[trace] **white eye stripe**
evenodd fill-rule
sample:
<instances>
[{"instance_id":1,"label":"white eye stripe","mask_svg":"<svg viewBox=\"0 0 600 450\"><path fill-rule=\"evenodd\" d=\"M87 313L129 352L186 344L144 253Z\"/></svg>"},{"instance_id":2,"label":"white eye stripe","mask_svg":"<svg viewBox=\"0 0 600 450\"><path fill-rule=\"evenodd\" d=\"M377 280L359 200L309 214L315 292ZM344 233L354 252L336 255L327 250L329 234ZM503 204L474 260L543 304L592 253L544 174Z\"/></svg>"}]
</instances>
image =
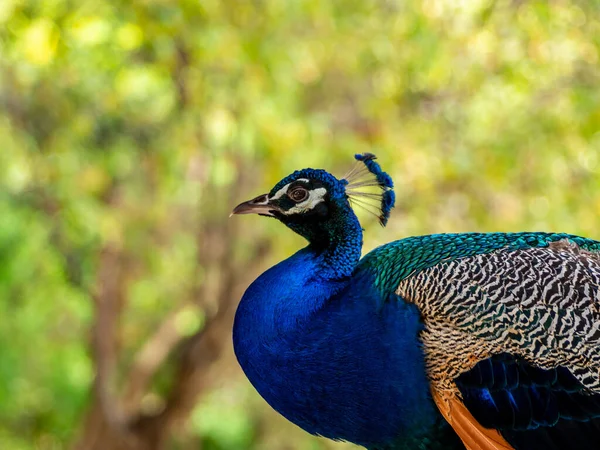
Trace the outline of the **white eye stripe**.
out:
<instances>
[{"instance_id":1,"label":"white eye stripe","mask_svg":"<svg viewBox=\"0 0 600 450\"><path fill-rule=\"evenodd\" d=\"M317 188L309 191L309 195L308 199L298 204L286 211L281 211L283 214L288 215L294 214L310 210L320 203L322 203L327 192L326 188Z\"/></svg>"},{"instance_id":2,"label":"white eye stripe","mask_svg":"<svg viewBox=\"0 0 600 450\"><path fill-rule=\"evenodd\" d=\"M291 183L286 185L274 194L274 196L269 199L271 200L277 200L283 196L286 195L288 190Z\"/></svg>"}]
</instances>

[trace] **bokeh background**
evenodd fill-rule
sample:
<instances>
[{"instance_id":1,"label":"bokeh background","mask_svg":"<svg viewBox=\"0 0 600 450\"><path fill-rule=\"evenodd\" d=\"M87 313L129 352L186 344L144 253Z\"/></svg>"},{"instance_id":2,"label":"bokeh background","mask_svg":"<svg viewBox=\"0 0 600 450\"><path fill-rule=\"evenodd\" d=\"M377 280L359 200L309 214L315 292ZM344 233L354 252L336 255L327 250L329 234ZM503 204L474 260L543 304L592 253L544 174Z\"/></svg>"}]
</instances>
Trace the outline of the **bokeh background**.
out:
<instances>
[{"instance_id":1,"label":"bokeh background","mask_svg":"<svg viewBox=\"0 0 600 450\"><path fill-rule=\"evenodd\" d=\"M246 286L260 273L304 244L301 239L271 219L247 216L227 218L234 205L269 190L275 182L295 169L318 166L341 176L353 163L353 153L371 151L396 181L398 204L387 229L362 212L366 249L404 236L437 232L542 230L572 232L600 239L600 2L596 0L335 0L0 0L0 447L4 450L316 450L353 448L308 436L271 411L246 381L233 356L230 333L234 309Z\"/></svg>"}]
</instances>

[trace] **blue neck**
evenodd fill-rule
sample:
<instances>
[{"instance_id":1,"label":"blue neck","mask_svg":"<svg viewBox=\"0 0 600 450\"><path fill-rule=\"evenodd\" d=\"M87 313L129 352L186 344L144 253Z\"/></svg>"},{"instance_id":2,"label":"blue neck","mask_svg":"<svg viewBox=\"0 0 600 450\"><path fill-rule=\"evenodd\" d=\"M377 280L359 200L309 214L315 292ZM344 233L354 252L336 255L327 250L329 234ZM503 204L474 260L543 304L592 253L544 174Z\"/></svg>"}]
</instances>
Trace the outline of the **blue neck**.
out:
<instances>
[{"instance_id":1,"label":"blue neck","mask_svg":"<svg viewBox=\"0 0 600 450\"><path fill-rule=\"evenodd\" d=\"M234 345L240 361L265 345L273 349L273 341L278 343L288 337L290 333L309 320L323 305L346 285L360 259L362 243L362 229L354 213L348 207L348 211L339 210L320 232L312 228L310 233L302 233L311 242L308 246L265 272L249 286L242 299L237 311L234 325Z\"/></svg>"},{"instance_id":2,"label":"blue neck","mask_svg":"<svg viewBox=\"0 0 600 450\"><path fill-rule=\"evenodd\" d=\"M329 223L318 239L313 238L308 246L265 272L249 287L241 301L236 317L244 314L252 318L253 326L260 325L264 337L271 334L281 336L320 309L325 302L346 285L360 259L362 243L362 230L356 217L350 210L350 214ZM251 329L246 331L256 337Z\"/></svg>"},{"instance_id":3,"label":"blue neck","mask_svg":"<svg viewBox=\"0 0 600 450\"><path fill-rule=\"evenodd\" d=\"M239 362L251 383L269 404L287 418L309 432L336 439L344 439L371 448L417 448L413 444L435 427L438 414L430 399L423 358L418 341L421 324L417 308L395 298L382 298L380 292L374 288L375 280L371 272L357 269L362 243L362 229L353 213L330 224L322 240L311 239L310 245L263 273L246 291L236 313L233 334L234 349ZM393 444L402 435L407 446Z\"/></svg>"},{"instance_id":4,"label":"blue neck","mask_svg":"<svg viewBox=\"0 0 600 450\"><path fill-rule=\"evenodd\" d=\"M320 280L330 281L347 279L351 276L360 259L362 246L362 229L356 216L345 199L344 201L332 201L330 205L329 219L321 222L284 222L288 227L308 240L309 244L306 250L312 252L316 267L312 276Z\"/></svg>"},{"instance_id":5,"label":"blue neck","mask_svg":"<svg viewBox=\"0 0 600 450\"><path fill-rule=\"evenodd\" d=\"M314 273L320 280L340 280L345 279L351 276L360 259L362 247L362 230L356 216L352 213L343 221L331 223L327 230L327 240L315 244L311 243L309 247L316 255L315 260L320 268Z\"/></svg>"}]
</instances>

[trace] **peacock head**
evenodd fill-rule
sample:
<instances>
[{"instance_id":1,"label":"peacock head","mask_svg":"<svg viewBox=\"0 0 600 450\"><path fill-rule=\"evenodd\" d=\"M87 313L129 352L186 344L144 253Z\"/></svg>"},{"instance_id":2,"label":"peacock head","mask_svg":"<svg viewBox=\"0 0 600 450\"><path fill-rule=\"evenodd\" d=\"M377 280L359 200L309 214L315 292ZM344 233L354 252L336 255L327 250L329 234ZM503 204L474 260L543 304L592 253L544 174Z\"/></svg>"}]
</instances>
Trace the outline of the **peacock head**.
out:
<instances>
[{"instance_id":1,"label":"peacock head","mask_svg":"<svg viewBox=\"0 0 600 450\"><path fill-rule=\"evenodd\" d=\"M232 214L247 214L254 213L265 216L275 217L287 226L313 243L325 237L333 230L339 229L338 225L344 225L344 221L356 220L351 205L361 206L378 217L380 224L385 226L395 202L392 179L375 161L375 155L368 153L355 155L357 163L343 178L338 179L324 170L316 169L305 169L294 172L277 183L268 194L264 194L240 204L233 210Z\"/></svg>"}]
</instances>

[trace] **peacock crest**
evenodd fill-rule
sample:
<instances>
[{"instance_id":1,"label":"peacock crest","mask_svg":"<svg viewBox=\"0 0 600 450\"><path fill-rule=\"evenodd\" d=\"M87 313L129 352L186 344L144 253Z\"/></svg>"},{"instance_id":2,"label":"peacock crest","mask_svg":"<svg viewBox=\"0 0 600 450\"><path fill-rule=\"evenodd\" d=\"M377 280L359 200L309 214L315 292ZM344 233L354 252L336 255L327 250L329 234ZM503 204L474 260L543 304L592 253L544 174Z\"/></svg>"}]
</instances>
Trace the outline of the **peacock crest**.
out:
<instances>
[{"instance_id":1,"label":"peacock crest","mask_svg":"<svg viewBox=\"0 0 600 450\"><path fill-rule=\"evenodd\" d=\"M375 161L376 157L373 153L355 154L357 162L353 167L341 180L347 183L345 190L352 206L357 206L376 216L382 226L386 225L395 202L395 194L393 190L394 185L391 177L381 169L380 165Z\"/></svg>"}]
</instances>

